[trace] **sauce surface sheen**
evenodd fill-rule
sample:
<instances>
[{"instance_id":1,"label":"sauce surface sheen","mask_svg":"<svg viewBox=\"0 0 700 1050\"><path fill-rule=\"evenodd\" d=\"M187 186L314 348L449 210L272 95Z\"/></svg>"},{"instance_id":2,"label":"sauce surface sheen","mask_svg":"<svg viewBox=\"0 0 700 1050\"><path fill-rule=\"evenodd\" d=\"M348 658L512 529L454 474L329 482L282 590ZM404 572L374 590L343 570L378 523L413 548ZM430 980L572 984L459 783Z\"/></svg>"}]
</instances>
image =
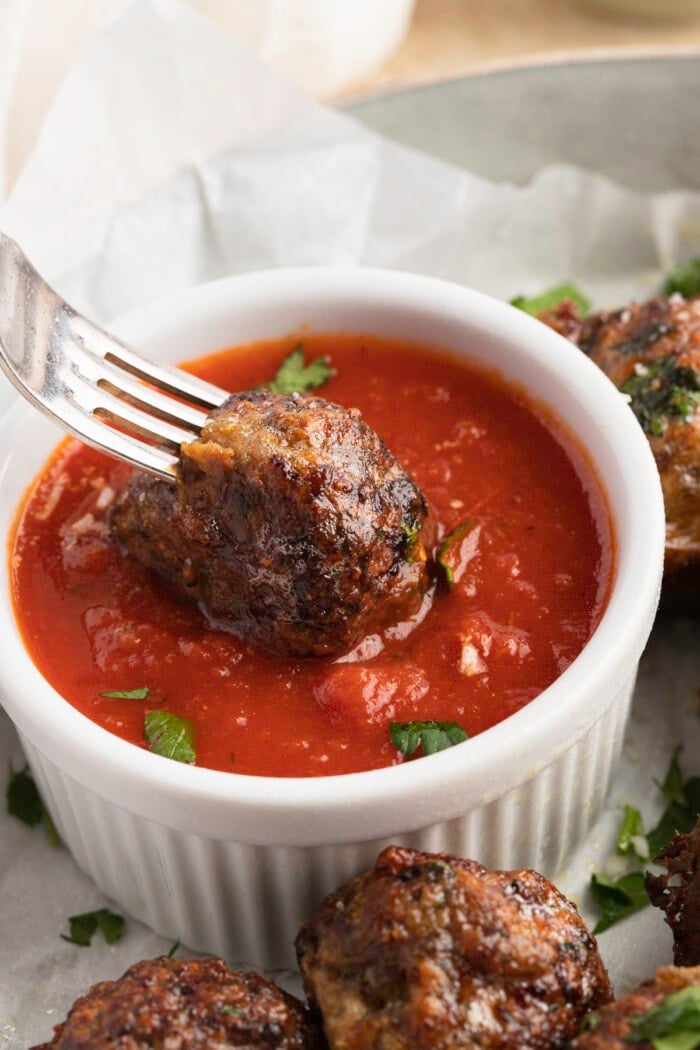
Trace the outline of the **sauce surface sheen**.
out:
<instances>
[{"instance_id":1,"label":"sauce surface sheen","mask_svg":"<svg viewBox=\"0 0 700 1050\"><path fill-rule=\"evenodd\" d=\"M314 334L303 337L307 359L328 353L336 373L316 394L360 410L424 491L444 537L473 515L479 539L459 583L450 591L440 583L429 612L419 624L401 625L366 641L350 660L295 662L276 660L226 634L210 631L198 609L171 596L164 585L121 553L108 533L110 499L129 475L129 468L71 440L59 446L32 489L19 516L11 551L14 609L28 652L46 679L83 714L127 740L144 747L144 712L161 707L195 722L197 765L247 774L282 776L317 776L366 770L403 761L388 737L390 720L458 721L471 738L520 709L556 679L584 647L605 608L612 569L612 539L604 497L582 457L577 469L554 431L505 383L446 353L370 337ZM191 371L231 391L248 389L269 380L297 341L289 338L223 351L188 365ZM146 701L101 698L100 692L151 688Z\"/></svg>"}]
</instances>

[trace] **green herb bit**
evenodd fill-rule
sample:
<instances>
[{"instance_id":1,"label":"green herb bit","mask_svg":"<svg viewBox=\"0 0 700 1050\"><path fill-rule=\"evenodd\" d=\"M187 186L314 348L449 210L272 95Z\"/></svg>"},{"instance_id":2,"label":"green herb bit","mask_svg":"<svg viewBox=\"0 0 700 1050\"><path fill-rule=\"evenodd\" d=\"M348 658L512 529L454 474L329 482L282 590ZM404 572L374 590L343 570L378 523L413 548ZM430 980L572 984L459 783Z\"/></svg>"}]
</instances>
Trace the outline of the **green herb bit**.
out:
<instances>
[{"instance_id":1,"label":"green herb bit","mask_svg":"<svg viewBox=\"0 0 700 1050\"><path fill-rule=\"evenodd\" d=\"M655 1050L696 1050L700 1045L700 987L686 987L666 997L662 1002L640 1015L635 1015L630 1018L631 1027L625 1041L633 1043L651 1042Z\"/></svg>"},{"instance_id":2,"label":"green herb bit","mask_svg":"<svg viewBox=\"0 0 700 1050\"><path fill-rule=\"evenodd\" d=\"M99 928L107 944L114 944L122 938L125 925L124 918L106 908L102 908L91 912L69 917L70 935L61 934L62 940L85 948L90 946L94 935Z\"/></svg>"},{"instance_id":3,"label":"green herb bit","mask_svg":"<svg viewBox=\"0 0 700 1050\"><path fill-rule=\"evenodd\" d=\"M237 1016L242 1013L242 1009L238 1007L231 1005L226 1004L222 1006L220 1012L225 1015L233 1016Z\"/></svg>"},{"instance_id":4,"label":"green herb bit","mask_svg":"<svg viewBox=\"0 0 700 1050\"><path fill-rule=\"evenodd\" d=\"M677 355L672 353L655 359L627 379L618 389L630 398L630 406L645 432L654 436L663 436L669 418L678 418L688 422L700 400L700 376L694 368L677 365Z\"/></svg>"},{"instance_id":5,"label":"green herb bit","mask_svg":"<svg viewBox=\"0 0 700 1050\"><path fill-rule=\"evenodd\" d=\"M649 860L649 847L645 835L643 821L640 811L634 807L626 805L623 818L616 841L616 851L622 855L635 855L642 860Z\"/></svg>"},{"instance_id":6,"label":"green herb bit","mask_svg":"<svg viewBox=\"0 0 700 1050\"><path fill-rule=\"evenodd\" d=\"M181 942L179 937L172 945L167 954L167 958L173 958L180 947Z\"/></svg>"},{"instance_id":7,"label":"green herb bit","mask_svg":"<svg viewBox=\"0 0 700 1050\"><path fill-rule=\"evenodd\" d=\"M598 1027L602 1020L602 1016L599 1012L595 1011L588 1014L583 1021L580 1028L580 1035L594 1031Z\"/></svg>"},{"instance_id":8,"label":"green herb bit","mask_svg":"<svg viewBox=\"0 0 700 1050\"><path fill-rule=\"evenodd\" d=\"M700 294L700 258L694 258L681 265L666 276L662 289L663 295L671 295L679 292L684 298L691 298Z\"/></svg>"},{"instance_id":9,"label":"green herb bit","mask_svg":"<svg viewBox=\"0 0 700 1050\"><path fill-rule=\"evenodd\" d=\"M479 538L481 529L477 519L471 516L449 535L445 538L438 552L438 562L444 571L448 588L452 589L461 579L470 561L477 553Z\"/></svg>"},{"instance_id":10,"label":"green herb bit","mask_svg":"<svg viewBox=\"0 0 700 1050\"><path fill-rule=\"evenodd\" d=\"M51 815L46 808L39 792L27 766L16 772L10 764L6 788L6 805L8 813L32 828L42 824L50 845L57 848L60 844L60 839Z\"/></svg>"},{"instance_id":11,"label":"green herb bit","mask_svg":"<svg viewBox=\"0 0 700 1050\"><path fill-rule=\"evenodd\" d=\"M115 690L117 691L101 692L97 695L101 697L111 699L144 700L149 696L150 691L150 687L146 686L124 691Z\"/></svg>"},{"instance_id":12,"label":"green herb bit","mask_svg":"<svg viewBox=\"0 0 700 1050\"><path fill-rule=\"evenodd\" d=\"M402 532L406 540L404 548L404 555L408 564L413 564L415 560L416 552L420 530L418 522L414 521L410 523L402 522L400 526Z\"/></svg>"},{"instance_id":13,"label":"green herb bit","mask_svg":"<svg viewBox=\"0 0 700 1050\"><path fill-rule=\"evenodd\" d=\"M614 880L602 875L592 875L590 887L592 896L600 912L600 918L593 932L598 935L625 918L649 905L649 899L644 886L644 872L636 871L624 875Z\"/></svg>"},{"instance_id":14,"label":"green herb bit","mask_svg":"<svg viewBox=\"0 0 700 1050\"><path fill-rule=\"evenodd\" d=\"M662 848L667 844L679 833L687 834L692 830L700 811L700 777L692 777L684 781L678 758L680 747L674 751L665 779L658 787L671 800L656 826L647 836L651 858L657 856ZM676 801L682 798L684 802Z\"/></svg>"},{"instance_id":15,"label":"green herb bit","mask_svg":"<svg viewBox=\"0 0 700 1050\"><path fill-rule=\"evenodd\" d=\"M672 756L669 767L663 782L654 781L661 792L665 795L673 802L683 807L688 807L688 800L679 761L679 755L682 750L682 745L678 745L675 749Z\"/></svg>"},{"instance_id":16,"label":"green herb bit","mask_svg":"<svg viewBox=\"0 0 700 1050\"><path fill-rule=\"evenodd\" d=\"M510 301L511 305L525 312L534 316L553 309L563 302L572 301L577 305L580 315L584 316L590 312L591 304L588 298L574 285L570 283L564 283L533 297L518 296Z\"/></svg>"},{"instance_id":17,"label":"green herb bit","mask_svg":"<svg viewBox=\"0 0 700 1050\"><path fill-rule=\"evenodd\" d=\"M406 756L412 756L420 746L425 756L433 754L468 740L468 735L457 723L451 722L421 721L410 722L394 722L390 723L389 731L392 742L399 752Z\"/></svg>"},{"instance_id":18,"label":"green herb bit","mask_svg":"<svg viewBox=\"0 0 700 1050\"><path fill-rule=\"evenodd\" d=\"M306 364L302 344L298 344L283 361L273 379L261 386L275 393L286 394L299 393L319 388L323 385L332 377L334 373L327 357L320 357Z\"/></svg>"},{"instance_id":19,"label":"green herb bit","mask_svg":"<svg viewBox=\"0 0 700 1050\"><path fill-rule=\"evenodd\" d=\"M150 746L150 750L154 753L173 760L185 763L193 763L197 760L194 742L194 726L190 720L182 718L164 710L154 710L147 713L144 720L144 730L146 739Z\"/></svg>"}]
</instances>

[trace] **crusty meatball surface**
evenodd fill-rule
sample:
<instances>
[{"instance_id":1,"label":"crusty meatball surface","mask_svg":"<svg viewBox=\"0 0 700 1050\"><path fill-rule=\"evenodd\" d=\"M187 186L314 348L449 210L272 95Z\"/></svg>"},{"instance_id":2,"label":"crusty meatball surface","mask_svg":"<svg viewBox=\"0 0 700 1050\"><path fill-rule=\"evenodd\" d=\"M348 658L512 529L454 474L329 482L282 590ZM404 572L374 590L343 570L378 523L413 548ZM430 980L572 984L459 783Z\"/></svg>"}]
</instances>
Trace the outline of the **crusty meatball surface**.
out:
<instances>
[{"instance_id":1,"label":"crusty meatball surface","mask_svg":"<svg viewBox=\"0 0 700 1050\"><path fill-rule=\"evenodd\" d=\"M655 979L644 983L634 990L590 1017L584 1024L585 1031L571 1044L571 1050L631 1050L632 1046L638 1050L653 1050L652 1043L645 1040L633 1042L627 1039L632 1029L632 1018L642 1015L665 1000L670 995L687 987L700 985L700 968L685 969L674 967L664 967L657 970Z\"/></svg>"},{"instance_id":2,"label":"crusty meatball surface","mask_svg":"<svg viewBox=\"0 0 700 1050\"><path fill-rule=\"evenodd\" d=\"M639 394L632 406L643 413L648 407L652 415L645 428L660 474L667 517L665 576L666 583L678 597L695 595L700 587L700 410L696 404L700 381L700 298L688 300L677 294L670 297L661 296L614 311L600 311L582 319L575 304L566 301L553 310L540 314L540 319L579 346L608 376L618 388L635 378Z\"/></svg>"},{"instance_id":3,"label":"crusty meatball surface","mask_svg":"<svg viewBox=\"0 0 700 1050\"><path fill-rule=\"evenodd\" d=\"M136 963L118 981L106 981L95 985L73 1005L65 1022L56 1026L54 1040L33 1050L195 1050L218 1047L222 1050L321 1050L323 1040L303 1004L257 974L232 972L220 958L174 959L161 957Z\"/></svg>"},{"instance_id":4,"label":"crusty meatball surface","mask_svg":"<svg viewBox=\"0 0 700 1050\"><path fill-rule=\"evenodd\" d=\"M654 860L665 865L667 872L658 876L648 872L645 881L646 889L653 904L665 911L667 923L673 932L674 944L674 961L677 966L700 966L700 820L689 834L678 834Z\"/></svg>"},{"instance_id":5,"label":"crusty meatball surface","mask_svg":"<svg viewBox=\"0 0 700 1050\"><path fill-rule=\"evenodd\" d=\"M201 606L212 624L275 654L290 657L338 655L350 649L365 634L415 614L430 583L421 533L428 509L423 494L376 433L362 419L358 410L348 409L315 397L257 391L235 394L210 416L199 439L182 448L178 486L146 474L137 474L122 492L112 513L112 526L125 549Z\"/></svg>"},{"instance_id":6,"label":"crusty meatball surface","mask_svg":"<svg viewBox=\"0 0 700 1050\"><path fill-rule=\"evenodd\" d=\"M588 931L574 907L548 880L533 871L489 871L474 861L389 846L379 857L374 869L348 882L324 900L313 918L302 926L296 945L307 994L321 1016L331 1050L554 1050L568 1046L586 1013L612 1000L611 986L593 936Z\"/></svg>"}]
</instances>

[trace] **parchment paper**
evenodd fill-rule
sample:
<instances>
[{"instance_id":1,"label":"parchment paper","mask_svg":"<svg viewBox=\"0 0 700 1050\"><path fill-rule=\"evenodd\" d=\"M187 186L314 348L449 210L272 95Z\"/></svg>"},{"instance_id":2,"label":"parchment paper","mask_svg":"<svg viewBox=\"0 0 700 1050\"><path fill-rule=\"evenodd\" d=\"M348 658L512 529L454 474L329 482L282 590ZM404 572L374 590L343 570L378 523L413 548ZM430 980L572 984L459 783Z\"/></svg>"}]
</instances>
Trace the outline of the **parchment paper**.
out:
<instances>
[{"instance_id":1,"label":"parchment paper","mask_svg":"<svg viewBox=\"0 0 700 1050\"><path fill-rule=\"evenodd\" d=\"M73 304L101 322L159 294L233 272L293 264L338 262L392 266L444 276L506 298L574 277L599 305L614 305L655 290L663 270L700 249L700 198L686 193L646 198L616 187L594 174L562 167L545 169L526 187L492 184L387 142L296 92L199 16L166 0L144 0L89 43L56 98L34 151L0 212L0 225L20 241L40 269ZM32 831L1 812L0 817L0 1046L21 1048L47 1037L74 998L96 980L118 976L131 962L171 947L133 920L120 944L79 949L60 940L68 916L106 903L64 850L52 850L41 830ZM685 742L685 771L698 773L700 656L695 625L679 620L657 629L644 661L624 757L606 814L564 873L547 872L591 914L585 888L592 870L605 870L623 802L638 804L651 824L662 808L651 778L662 777L675 741ZM659 914L649 909L602 936L600 945L620 991L670 958L670 938ZM22 760L10 722L0 712L0 767ZM11 402L9 387L0 385L0 412Z\"/></svg>"}]
</instances>

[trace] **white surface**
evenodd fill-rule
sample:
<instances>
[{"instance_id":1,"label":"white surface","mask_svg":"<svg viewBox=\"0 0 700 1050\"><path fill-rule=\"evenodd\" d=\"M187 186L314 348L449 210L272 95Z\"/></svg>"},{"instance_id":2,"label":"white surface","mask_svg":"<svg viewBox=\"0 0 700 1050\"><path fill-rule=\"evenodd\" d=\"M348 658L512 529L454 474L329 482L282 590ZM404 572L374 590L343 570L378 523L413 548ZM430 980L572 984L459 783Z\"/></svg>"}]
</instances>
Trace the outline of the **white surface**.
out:
<instances>
[{"instance_id":1,"label":"white surface","mask_svg":"<svg viewBox=\"0 0 700 1050\"><path fill-rule=\"evenodd\" d=\"M0 220L21 238L56 286L97 319L105 319L155 296L227 273L286 263L361 262L417 269L460 280L501 297L541 287L575 275L600 304L613 304L656 287L661 270L700 248L700 199L687 193L650 199L618 190L604 180L569 169L549 169L523 189L493 185L378 141L348 121L298 97L204 23L170 5L144 4L88 47L55 101L34 152ZM117 975L129 963L166 945L132 921L121 945L80 950L59 940L66 916L104 901L63 852L52 852L42 837L0 814L0 1037L17 1049L45 1036L75 996L94 980ZM700 668L695 627L681 624L656 635L637 696L637 717L611 802L642 802L649 819L660 812L651 777L663 774L674 741L685 740L687 770L698 772L697 690ZM620 987L671 957L661 916L648 911L604 935L601 948ZM612 809L563 876L563 887L581 898L591 868L609 854L619 813ZM5 718L0 733L0 759L18 748Z\"/></svg>"},{"instance_id":2,"label":"white surface","mask_svg":"<svg viewBox=\"0 0 700 1050\"><path fill-rule=\"evenodd\" d=\"M286 0L182 0L236 40L249 47L303 89L315 94L329 93L379 67L401 41L410 21L415 0ZM0 200L28 155L49 106L66 73L94 33L135 5L131 0L0 0L0 43L3 51L0 66ZM135 117L138 111L138 98L132 100ZM163 11L172 5L164 0Z\"/></svg>"}]
</instances>

